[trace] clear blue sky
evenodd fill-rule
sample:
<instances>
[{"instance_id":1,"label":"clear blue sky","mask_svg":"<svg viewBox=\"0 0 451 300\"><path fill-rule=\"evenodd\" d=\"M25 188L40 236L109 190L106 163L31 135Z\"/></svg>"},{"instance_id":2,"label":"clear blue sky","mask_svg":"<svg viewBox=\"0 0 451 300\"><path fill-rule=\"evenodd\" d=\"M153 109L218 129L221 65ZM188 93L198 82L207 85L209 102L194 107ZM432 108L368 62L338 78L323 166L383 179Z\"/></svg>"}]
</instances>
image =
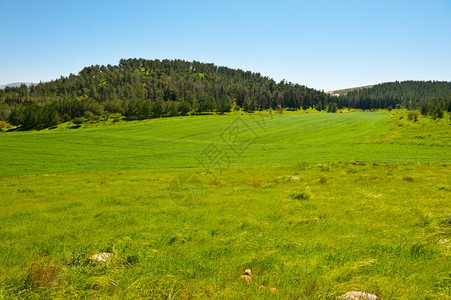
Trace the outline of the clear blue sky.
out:
<instances>
[{"instance_id":1,"label":"clear blue sky","mask_svg":"<svg viewBox=\"0 0 451 300\"><path fill-rule=\"evenodd\" d=\"M174 59L194 60L259 72L279 81L283 79L318 89L329 90L397 80L451 80L451 0L407 1L398 0L302 1L256 1L236 0L220 1L170 1L134 1L61 0L47 1L0 0L0 84L19 81L30 82L47 81L78 72L84 67L94 64L117 64L120 58Z\"/></svg>"}]
</instances>

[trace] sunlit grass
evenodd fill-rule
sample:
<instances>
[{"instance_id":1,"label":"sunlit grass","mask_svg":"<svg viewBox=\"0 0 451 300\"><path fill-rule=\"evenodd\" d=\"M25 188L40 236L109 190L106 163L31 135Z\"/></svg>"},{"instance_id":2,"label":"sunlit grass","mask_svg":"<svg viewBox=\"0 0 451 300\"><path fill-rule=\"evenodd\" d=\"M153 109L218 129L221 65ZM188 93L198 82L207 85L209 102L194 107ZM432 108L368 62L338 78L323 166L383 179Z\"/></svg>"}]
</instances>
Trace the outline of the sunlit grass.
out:
<instances>
[{"instance_id":1,"label":"sunlit grass","mask_svg":"<svg viewBox=\"0 0 451 300\"><path fill-rule=\"evenodd\" d=\"M86 171L117 170L177 167L195 167L199 164L195 158L211 145L230 154L230 165L263 165L294 164L300 161L314 162L346 160L400 162L450 162L449 125L443 121L430 121L427 125L415 124L411 121L401 120L404 125L400 126L391 120L388 114L379 112L325 113L302 113L290 112L282 115L277 114L257 113L253 115L243 114L233 114L225 116L197 116L159 119L115 125L90 128L45 130L41 131L0 133L0 142L3 151L0 160L0 175L35 174ZM222 137L227 137L232 130L240 130L240 140L232 142L234 147L246 150L236 153ZM253 140L247 146L246 140Z\"/></svg>"},{"instance_id":2,"label":"sunlit grass","mask_svg":"<svg viewBox=\"0 0 451 300\"><path fill-rule=\"evenodd\" d=\"M163 298L174 295L180 298L205 297L267 297L273 294L269 289L274 287L279 298L330 298L352 289L366 290L381 295L383 299L397 297L414 299L449 295L450 255L449 165L425 164L350 165L346 163L303 164L284 167L234 167L215 174L216 184L212 184L212 174L204 174L198 169L178 169L111 172L96 172L50 175L1 177L0 184L1 213L0 280L3 295L42 295L62 297L111 296L118 298L152 297ZM203 194L188 206L177 206L168 196L168 185L176 174L192 172L198 177ZM49 264L59 270L57 283L37 286L30 277L36 265L43 257L50 262L42 266L44 273ZM113 261L105 264L90 262L89 256L104 251L115 254ZM252 269L253 275L249 283L239 277L246 268ZM322 185L320 179L328 179Z\"/></svg>"},{"instance_id":3,"label":"sunlit grass","mask_svg":"<svg viewBox=\"0 0 451 300\"><path fill-rule=\"evenodd\" d=\"M339 295L352 290L364 290L378 295L383 299L446 299L450 297L451 244L450 127L448 119L434 120L421 117L415 122L406 119L407 111L329 114L310 111L271 115L265 114L171 118L76 129L59 128L40 131L1 133L0 222L0 298L111 298L121 299L154 298L160 299L225 298L335 299ZM104 263L91 260L92 254L112 253L112 260ZM249 281L241 277L247 268L253 270Z\"/></svg>"}]
</instances>

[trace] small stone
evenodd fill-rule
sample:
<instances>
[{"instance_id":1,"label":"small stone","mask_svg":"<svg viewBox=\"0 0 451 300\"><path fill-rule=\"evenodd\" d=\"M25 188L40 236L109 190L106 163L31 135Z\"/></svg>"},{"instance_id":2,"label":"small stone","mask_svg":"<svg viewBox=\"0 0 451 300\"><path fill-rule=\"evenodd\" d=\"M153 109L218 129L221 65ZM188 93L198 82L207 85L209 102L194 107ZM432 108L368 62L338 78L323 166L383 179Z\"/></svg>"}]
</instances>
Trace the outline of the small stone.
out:
<instances>
[{"instance_id":1,"label":"small stone","mask_svg":"<svg viewBox=\"0 0 451 300\"><path fill-rule=\"evenodd\" d=\"M338 297L338 299L345 300L380 300L380 298L378 296L371 294L367 292L361 291L352 291Z\"/></svg>"},{"instance_id":2,"label":"small stone","mask_svg":"<svg viewBox=\"0 0 451 300\"><path fill-rule=\"evenodd\" d=\"M111 260L113 255L111 254L113 253L104 252L102 253L98 253L91 256L90 259L95 261L102 262L107 262Z\"/></svg>"},{"instance_id":3,"label":"small stone","mask_svg":"<svg viewBox=\"0 0 451 300\"><path fill-rule=\"evenodd\" d=\"M245 279L248 283L251 279L252 273L252 270L250 269L246 269L242 275L241 274L241 278Z\"/></svg>"},{"instance_id":4,"label":"small stone","mask_svg":"<svg viewBox=\"0 0 451 300\"><path fill-rule=\"evenodd\" d=\"M241 275L241 278L245 279L248 283L251 279L251 277L247 275L243 275L245 274Z\"/></svg>"},{"instance_id":5,"label":"small stone","mask_svg":"<svg viewBox=\"0 0 451 300\"><path fill-rule=\"evenodd\" d=\"M260 285L258 289L260 290L265 289L265 286L264 285Z\"/></svg>"}]
</instances>

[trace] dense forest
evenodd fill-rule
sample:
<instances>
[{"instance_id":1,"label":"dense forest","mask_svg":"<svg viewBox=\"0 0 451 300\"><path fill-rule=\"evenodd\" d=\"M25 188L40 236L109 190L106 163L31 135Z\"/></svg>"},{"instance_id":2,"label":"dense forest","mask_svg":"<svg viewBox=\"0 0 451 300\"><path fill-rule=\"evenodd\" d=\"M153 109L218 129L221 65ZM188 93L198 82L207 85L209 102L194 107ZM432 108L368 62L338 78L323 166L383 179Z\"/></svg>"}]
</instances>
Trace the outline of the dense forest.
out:
<instances>
[{"instance_id":1,"label":"dense forest","mask_svg":"<svg viewBox=\"0 0 451 300\"><path fill-rule=\"evenodd\" d=\"M282 81L278 83L271 79L252 72L232 69L199 62L189 62L181 60L161 60L129 59L120 61L118 66L94 66L86 67L76 75L71 75L50 82L42 83L30 87L6 88L0 92L0 120L6 120L15 125L50 125L80 117L102 116L106 113L123 115L129 118L151 118L163 116L185 115L189 113L223 113L235 109L242 109L248 112L256 110L284 108L307 108L321 103L321 109L326 106L330 97L324 93L307 87Z\"/></svg>"},{"instance_id":2,"label":"dense forest","mask_svg":"<svg viewBox=\"0 0 451 300\"><path fill-rule=\"evenodd\" d=\"M344 96L334 97L323 92L285 81L277 82L258 73L216 66L212 64L179 60L162 60L128 59L121 60L117 66L92 66L84 68L78 75L71 75L52 81L30 86L8 87L0 91L0 119L15 125L32 126L50 126L71 120L76 124L88 119L96 120L112 115L116 117L124 116L130 119L142 119L191 114L212 113L222 113L241 109L248 112L269 109L303 109L312 108L334 112L339 108L349 107L366 109L387 108L399 106L420 109L425 113L431 113L438 105L442 111L450 109L451 82L418 82L412 81L381 84L371 88L351 92Z\"/></svg>"},{"instance_id":3,"label":"dense forest","mask_svg":"<svg viewBox=\"0 0 451 300\"><path fill-rule=\"evenodd\" d=\"M442 116L444 110L451 111L451 82L439 81L409 81L397 82L384 83L372 86L373 87L352 90L343 96L337 97L337 103L339 108L346 107L365 109L377 109L382 108L387 109L403 107L410 109L416 109L421 110L422 114L429 114L438 117Z\"/></svg>"}]
</instances>

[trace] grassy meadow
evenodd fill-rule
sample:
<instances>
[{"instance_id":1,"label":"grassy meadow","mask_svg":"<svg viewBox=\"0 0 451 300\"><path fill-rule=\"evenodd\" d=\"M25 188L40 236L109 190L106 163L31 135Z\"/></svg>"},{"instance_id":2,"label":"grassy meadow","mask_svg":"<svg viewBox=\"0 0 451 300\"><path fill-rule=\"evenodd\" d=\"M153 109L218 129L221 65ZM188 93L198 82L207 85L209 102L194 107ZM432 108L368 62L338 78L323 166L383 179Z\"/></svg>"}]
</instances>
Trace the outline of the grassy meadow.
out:
<instances>
[{"instance_id":1,"label":"grassy meadow","mask_svg":"<svg viewBox=\"0 0 451 300\"><path fill-rule=\"evenodd\" d=\"M268 114L182 117L104 125L87 125L74 129L66 126L38 131L0 133L0 205L0 298L50 298L181 299L204 298L247 299L332 299L351 290L364 290L377 295L382 299L449 299L451 295L451 243L450 126L448 118L437 120L420 117L417 122L408 120L406 110L393 112L305 113ZM112 252L112 261L98 262L89 259L94 253ZM241 277L245 269L252 269L249 281Z\"/></svg>"},{"instance_id":2,"label":"grassy meadow","mask_svg":"<svg viewBox=\"0 0 451 300\"><path fill-rule=\"evenodd\" d=\"M72 129L65 127L47 130L3 133L0 137L3 152L0 156L0 175L38 174L84 171L195 167L199 165L198 158L213 147L218 152L225 153L231 159L226 165L263 165L294 164L300 161L316 162L345 160L350 161L357 160L379 162L451 162L450 149L451 130L447 120L432 122L427 118L415 123L407 120L405 112L390 118L387 113L375 112L358 112L333 114L323 113L288 113L281 115L264 113L251 115L234 114L223 116L199 116L155 119L141 122Z\"/></svg>"}]
</instances>

